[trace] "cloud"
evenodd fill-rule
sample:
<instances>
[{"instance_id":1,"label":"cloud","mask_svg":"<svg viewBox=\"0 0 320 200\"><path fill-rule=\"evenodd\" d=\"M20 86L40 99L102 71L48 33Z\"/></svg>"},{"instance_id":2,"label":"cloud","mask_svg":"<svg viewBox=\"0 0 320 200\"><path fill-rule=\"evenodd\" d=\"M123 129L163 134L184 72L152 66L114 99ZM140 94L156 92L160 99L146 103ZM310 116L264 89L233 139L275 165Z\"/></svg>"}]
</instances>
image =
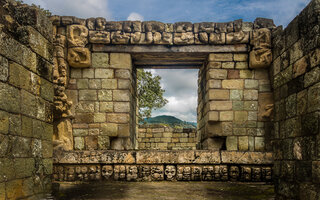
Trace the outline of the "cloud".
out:
<instances>
[{"instance_id":1,"label":"cloud","mask_svg":"<svg viewBox=\"0 0 320 200\"><path fill-rule=\"evenodd\" d=\"M131 13L130 14L127 19L127 20L132 21L144 21L144 17L141 15L137 13L133 12Z\"/></svg>"},{"instance_id":2,"label":"cloud","mask_svg":"<svg viewBox=\"0 0 320 200\"><path fill-rule=\"evenodd\" d=\"M64 16L66 15L71 16L75 16L81 18L99 17L103 17L107 19L108 20L112 20L111 15L111 13L108 8L108 1L106 0L53 0L47 1L49 0L24 0L25 3L30 4L34 4L39 5L43 8L48 10L54 15L59 15Z\"/></svg>"},{"instance_id":3,"label":"cloud","mask_svg":"<svg viewBox=\"0 0 320 200\"><path fill-rule=\"evenodd\" d=\"M153 75L157 75L161 76L161 84L162 88L166 90L164 96L168 101L167 105L162 108L158 110L153 111L152 116L163 115L171 115L176 117L182 120L197 122L197 115L196 111L197 107L197 87L198 70L190 69L152 69L150 70Z\"/></svg>"}]
</instances>

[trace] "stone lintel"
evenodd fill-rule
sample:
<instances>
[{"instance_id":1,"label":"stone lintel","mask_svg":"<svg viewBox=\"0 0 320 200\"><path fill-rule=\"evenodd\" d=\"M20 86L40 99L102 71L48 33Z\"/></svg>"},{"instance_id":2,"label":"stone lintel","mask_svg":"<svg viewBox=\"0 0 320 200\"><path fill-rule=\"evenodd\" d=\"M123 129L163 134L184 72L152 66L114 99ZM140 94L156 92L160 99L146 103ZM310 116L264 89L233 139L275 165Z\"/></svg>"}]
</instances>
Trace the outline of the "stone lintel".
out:
<instances>
[{"instance_id":1,"label":"stone lintel","mask_svg":"<svg viewBox=\"0 0 320 200\"><path fill-rule=\"evenodd\" d=\"M84 151L62 152L55 152L53 159L54 164L235 164L258 165L269 165L273 164L272 152L237 152L201 150L162 151L149 150L147 151L118 151L108 150L106 151Z\"/></svg>"},{"instance_id":2,"label":"stone lintel","mask_svg":"<svg viewBox=\"0 0 320 200\"><path fill-rule=\"evenodd\" d=\"M244 52L248 52L248 47L246 44L228 45L189 45L179 46L157 45L109 45L93 44L92 47L92 51L95 52L102 52L125 53L179 53L189 53L193 52L198 53L222 53L231 52L229 53L235 52L239 53Z\"/></svg>"}]
</instances>

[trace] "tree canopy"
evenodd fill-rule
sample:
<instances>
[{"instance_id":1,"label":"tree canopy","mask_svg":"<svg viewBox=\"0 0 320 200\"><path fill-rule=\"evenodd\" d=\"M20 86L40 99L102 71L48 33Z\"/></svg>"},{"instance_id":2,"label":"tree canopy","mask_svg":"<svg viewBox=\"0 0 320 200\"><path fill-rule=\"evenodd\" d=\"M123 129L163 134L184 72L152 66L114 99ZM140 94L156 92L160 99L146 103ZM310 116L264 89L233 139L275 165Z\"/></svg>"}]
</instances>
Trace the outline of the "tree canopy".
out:
<instances>
[{"instance_id":1,"label":"tree canopy","mask_svg":"<svg viewBox=\"0 0 320 200\"><path fill-rule=\"evenodd\" d=\"M160 82L161 78L160 76L153 76L151 72L143 70L144 69L137 69L137 91L138 97L139 117L139 121L143 121L143 118L147 118L151 117L152 110L161 108L161 107L165 106L168 101L163 97L165 90L161 88Z\"/></svg>"}]
</instances>

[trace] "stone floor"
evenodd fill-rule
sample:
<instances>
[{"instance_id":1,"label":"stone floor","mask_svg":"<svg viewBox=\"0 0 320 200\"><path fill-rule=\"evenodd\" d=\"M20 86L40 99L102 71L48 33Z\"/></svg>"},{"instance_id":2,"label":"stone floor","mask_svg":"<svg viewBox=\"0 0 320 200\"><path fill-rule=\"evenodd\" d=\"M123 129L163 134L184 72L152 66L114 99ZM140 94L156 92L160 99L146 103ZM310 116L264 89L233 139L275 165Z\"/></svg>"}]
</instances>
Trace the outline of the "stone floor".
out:
<instances>
[{"instance_id":1,"label":"stone floor","mask_svg":"<svg viewBox=\"0 0 320 200\"><path fill-rule=\"evenodd\" d=\"M56 199L61 200L80 200L84 199L97 200L156 200L215 200L234 200L232 199L241 200L251 200L255 199L264 200L270 200L274 199L274 194L273 185L268 185L256 183L255 184L247 183L204 182L164 182L114 182L92 183L85 184L63 183L61 184L58 192L55 192Z\"/></svg>"}]
</instances>

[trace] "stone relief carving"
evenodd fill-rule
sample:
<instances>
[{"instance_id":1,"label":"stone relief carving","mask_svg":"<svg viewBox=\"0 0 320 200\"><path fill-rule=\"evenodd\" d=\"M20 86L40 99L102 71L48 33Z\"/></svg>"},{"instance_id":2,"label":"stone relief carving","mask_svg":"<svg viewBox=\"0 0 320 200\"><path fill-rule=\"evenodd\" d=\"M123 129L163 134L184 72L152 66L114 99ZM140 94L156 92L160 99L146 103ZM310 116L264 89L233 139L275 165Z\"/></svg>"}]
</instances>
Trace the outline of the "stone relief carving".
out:
<instances>
[{"instance_id":1,"label":"stone relief carving","mask_svg":"<svg viewBox=\"0 0 320 200\"><path fill-rule=\"evenodd\" d=\"M162 165L158 165L160 166L152 166L151 169L151 176L153 181L159 181L164 180L164 170Z\"/></svg>"},{"instance_id":2,"label":"stone relief carving","mask_svg":"<svg viewBox=\"0 0 320 200\"><path fill-rule=\"evenodd\" d=\"M248 43L249 41L249 32L239 31L240 32L236 32L228 33L226 36L226 43L229 44L235 44Z\"/></svg>"},{"instance_id":3,"label":"stone relief carving","mask_svg":"<svg viewBox=\"0 0 320 200\"><path fill-rule=\"evenodd\" d=\"M176 180L181 181L225 181L229 180L234 181L256 181L254 182L264 181L268 182L272 181L272 167L261 167L257 166L253 167L245 166L230 166L229 171L227 165L202 166L192 165L178 165L177 167L174 165L115 165L114 167L111 165L81 165L73 166L68 165L64 166L53 166L53 178L57 181L88 181L105 180L136 181L159 181L163 180L174 181Z\"/></svg>"},{"instance_id":4,"label":"stone relief carving","mask_svg":"<svg viewBox=\"0 0 320 200\"><path fill-rule=\"evenodd\" d=\"M110 32L102 31L89 31L89 41L90 43L99 44L110 44L111 40L110 39L110 34L111 36Z\"/></svg>"},{"instance_id":5,"label":"stone relief carving","mask_svg":"<svg viewBox=\"0 0 320 200\"><path fill-rule=\"evenodd\" d=\"M137 166L127 166L127 181L136 181L138 178L138 170Z\"/></svg>"},{"instance_id":6,"label":"stone relief carving","mask_svg":"<svg viewBox=\"0 0 320 200\"><path fill-rule=\"evenodd\" d=\"M128 44L130 39L130 33L120 32L122 31L118 31L116 32L112 32L111 35L112 44Z\"/></svg>"},{"instance_id":7,"label":"stone relief carving","mask_svg":"<svg viewBox=\"0 0 320 200\"><path fill-rule=\"evenodd\" d=\"M90 67L91 65L91 53L89 49L87 48L80 47L76 47L74 48L69 48L68 51L68 61L70 66L77 68L83 68Z\"/></svg>"},{"instance_id":8,"label":"stone relief carving","mask_svg":"<svg viewBox=\"0 0 320 200\"><path fill-rule=\"evenodd\" d=\"M221 44L225 44L226 42L226 34L224 33L210 33L209 39L209 43L212 44L220 45Z\"/></svg>"},{"instance_id":9,"label":"stone relief carving","mask_svg":"<svg viewBox=\"0 0 320 200\"><path fill-rule=\"evenodd\" d=\"M231 181L237 181L239 178L240 172L239 167L235 166L231 166L230 169L229 176Z\"/></svg>"},{"instance_id":10,"label":"stone relief carving","mask_svg":"<svg viewBox=\"0 0 320 200\"><path fill-rule=\"evenodd\" d=\"M266 110L262 113L261 117L262 115L262 118L270 118L272 115L274 108L274 104L268 104L263 108Z\"/></svg>"},{"instance_id":11,"label":"stone relief carving","mask_svg":"<svg viewBox=\"0 0 320 200\"><path fill-rule=\"evenodd\" d=\"M102 167L102 177L106 180L111 180L111 179L113 175L113 166L111 165L105 165L103 166Z\"/></svg>"},{"instance_id":12,"label":"stone relief carving","mask_svg":"<svg viewBox=\"0 0 320 200\"><path fill-rule=\"evenodd\" d=\"M176 172L176 167L172 165L167 165L165 170L165 174L166 180L173 181L171 180L175 180L177 171Z\"/></svg>"},{"instance_id":13,"label":"stone relief carving","mask_svg":"<svg viewBox=\"0 0 320 200\"><path fill-rule=\"evenodd\" d=\"M263 29L258 29L253 31L252 34L252 41L251 39L252 50L250 53L250 60L249 64L250 68L256 69L257 68L265 68L269 67L272 61L271 42L271 34L270 30L266 28L261 28Z\"/></svg>"},{"instance_id":14,"label":"stone relief carving","mask_svg":"<svg viewBox=\"0 0 320 200\"><path fill-rule=\"evenodd\" d=\"M194 44L194 33L192 32L178 32L174 34L174 44L178 45L187 44Z\"/></svg>"},{"instance_id":15,"label":"stone relief carving","mask_svg":"<svg viewBox=\"0 0 320 200\"><path fill-rule=\"evenodd\" d=\"M67 27L68 37L68 48L77 47L84 47L88 42L88 32L89 34L87 27L82 25L71 25Z\"/></svg>"}]
</instances>

